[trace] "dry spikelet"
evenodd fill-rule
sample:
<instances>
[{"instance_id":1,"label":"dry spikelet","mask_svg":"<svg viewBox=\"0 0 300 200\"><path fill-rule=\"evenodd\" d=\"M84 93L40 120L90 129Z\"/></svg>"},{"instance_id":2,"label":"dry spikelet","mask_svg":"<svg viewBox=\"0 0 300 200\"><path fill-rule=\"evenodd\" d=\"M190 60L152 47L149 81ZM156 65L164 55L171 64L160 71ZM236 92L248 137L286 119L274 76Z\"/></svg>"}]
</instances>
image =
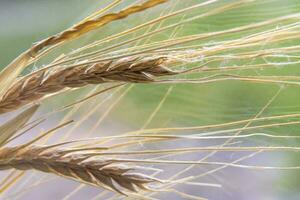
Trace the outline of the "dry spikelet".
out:
<instances>
[{"instance_id":1,"label":"dry spikelet","mask_svg":"<svg viewBox=\"0 0 300 200\"><path fill-rule=\"evenodd\" d=\"M67 88L76 88L85 86L89 84L98 84L115 81L120 82L138 83L153 82L155 77L170 75L174 75L176 73L163 65L166 60L164 57L149 57L145 58L135 57L129 57L118 60L114 62L110 61L93 64L85 65L80 64L73 67L59 68L57 71L51 70L46 71L42 70L37 73L34 73L21 79L12 85L0 101L0 113L4 113L15 110L22 106L40 99L46 96L63 90Z\"/></svg>"},{"instance_id":2,"label":"dry spikelet","mask_svg":"<svg viewBox=\"0 0 300 200\"><path fill-rule=\"evenodd\" d=\"M140 190L150 190L147 186L150 183L158 182L159 180L143 174L131 172L134 168L122 164L122 165L110 160L92 159L91 156L78 153L79 154L73 154L68 151L60 150L49 150L49 147L44 147L32 146L24 148L16 147L9 147L0 149L0 170L16 169L21 170L33 170L31 169L53 174L98 187L100 187L126 195L126 191L133 192L137 192Z\"/></svg>"}]
</instances>

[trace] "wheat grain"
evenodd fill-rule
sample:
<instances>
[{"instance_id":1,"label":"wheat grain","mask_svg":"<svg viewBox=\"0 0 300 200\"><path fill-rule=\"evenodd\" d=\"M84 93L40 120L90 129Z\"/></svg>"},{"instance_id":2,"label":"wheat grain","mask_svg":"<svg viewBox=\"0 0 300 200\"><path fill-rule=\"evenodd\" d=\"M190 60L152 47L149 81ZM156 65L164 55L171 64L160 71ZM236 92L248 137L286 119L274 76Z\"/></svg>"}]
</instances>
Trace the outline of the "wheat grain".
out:
<instances>
[{"instance_id":1,"label":"wheat grain","mask_svg":"<svg viewBox=\"0 0 300 200\"><path fill-rule=\"evenodd\" d=\"M131 172L135 168L119 164L111 160L92 159L90 155L86 155L78 153L77 154L62 150L51 150L48 146L43 147L33 146L24 148L16 147L9 147L0 149L0 170L16 169L21 170L33 170L31 169L53 174L98 187L100 187L126 195L126 191L133 192L137 192L140 190L150 190L147 186L150 183L159 182L159 180L143 174Z\"/></svg>"},{"instance_id":2,"label":"wheat grain","mask_svg":"<svg viewBox=\"0 0 300 200\"><path fill-rule=\"evenodd\" d=\"M57 70L42 70L36 73L33 73L19 80L13 84L5 94L0 101L0 113L3 113L15 110L20 107L32 102L39 100L46 96L63 90L67 88L76 88L85 86L89 84L98 84L110 82L121 82L140 83L153 82L155 77L177 74L176 73L163 65L167 60L163 57L149 57L145 58L135 57L128 57L114 61L110 61L92 64L82 65L78 65L71 67L60 68Z\"/></svg>"}]
</instances>

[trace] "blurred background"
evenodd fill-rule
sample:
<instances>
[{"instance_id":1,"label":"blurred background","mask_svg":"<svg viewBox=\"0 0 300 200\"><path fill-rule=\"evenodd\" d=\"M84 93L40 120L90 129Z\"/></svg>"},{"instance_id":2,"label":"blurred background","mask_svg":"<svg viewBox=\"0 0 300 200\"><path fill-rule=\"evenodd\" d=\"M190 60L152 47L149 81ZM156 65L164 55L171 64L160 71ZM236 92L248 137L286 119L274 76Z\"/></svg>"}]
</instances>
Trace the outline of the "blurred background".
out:
<instances>
[{"instance_id":1,"label":"blurred background","mask_svg":"<svg viewBox=\"0 0 300 200\"><path fill-rule=\"evenodd\" d=\"M228 81L206 84L180 84L130 85L104 94L79 108L72 116L79 121L83 115L88 118L81 125L72 129L72 138L79 138L86 137L90 132L95 136L117 135L125 132L146 128L192 126L218 124L252 118L266 106L260 117L300 113L300 100L299 86L289 86L278 84L258 84L246 82ZM87 1L75 0L50 0L0 0L0 68L4 67L23 51L27 49L35 42L66 29L95 11L112 2L107 0L91 0ZM200 182L219 183L223 188L215 188L195 186L178 186L178 190L211 199L237 200L244 199L300 199L299 189L300 179L299 170L259 170L232 168L228 167L198 179ZM180 36L218 31L249 24L291 14L300 13L300 2L296 0L261 0L242 7L193 21L182 27L176 32L176 36ZM79 183L36 172L27 174L25 179L11 191L6 194L6 199L92 199L100 193L99 189L87 186L77 191ZM57 51L25 71L27 73L42 66L62 53L69 52L84 44L147 21L167 12L205 1L197 0L171 0L171 3L114 23L83 37L78 41L65 45ZM241 163L250 165L281 166L297 166L300 162L300 158L298 152L267 152L251 157ZM299 66L296 64L277 67L234 71L233 74L249 76L285 75L300 76ZM95 88L95 85L51 98L45 100L40 111L41 114L72 102ZM299 139L266 139L262 137L254 137L242 141L246 144L256 146L299 146ZM299 135L299 125L291 125L257 129L244 133L264 133L282 135ZM187 18L195 16L221 5L229 4L235 1L221 0L215 4L202 8L165 22L160 26L165 26L178 20L182 17ZM232 60L228 58L212 65L211 67L220 67L269 62L274 60L263 61L258 59L245 60ZM229 162L248 154L236 152L225 152L214 155L210 161L221 160ZM51 116L39 129L43 130L52 127L66 115L66 111ZM193 146L206 146L220 144L220 141L204 141L189 143L182 143L164 144L178 147ZM293 39L276 44L269 45L267 41L259 46L252 49L299 45L299 40ZM225 36L221 38L205 40L201 42L207 45L212 43L242 36L245 32ZM198 166L186 174L193 175L212 170L213 166ZM167 32L139 42L149 43L170 37L171 33ZM168 167L166 173L161 176L168 177L185 168L181 166L176 168ZM126 0L112 11L117 11L137 1ZM162 194L156 198L163 199L185 199L182 197ZM204 152L187 156L186 158L197 160L203 157ZM160 145L150 144L142 145L138 148L146 149L150 146L158 149ZM4 121L14 113L1 117L1 121ZM233 55L238 52L224 52L224 55ZM203 77L214 74L209 72L198 76ZM282 58L280 62L288 62L290 58ZM112 194L107 194L98 199L105 199ZM135 34L142 34L147 30L143 29ZM272 28L278 26L283 24L273 24ZM90 110L96 110L90 115L88 114ZM49 142L58 140L54 137ZM41 176L44 180L39 183Z\"/></svg>"}]
</instances>

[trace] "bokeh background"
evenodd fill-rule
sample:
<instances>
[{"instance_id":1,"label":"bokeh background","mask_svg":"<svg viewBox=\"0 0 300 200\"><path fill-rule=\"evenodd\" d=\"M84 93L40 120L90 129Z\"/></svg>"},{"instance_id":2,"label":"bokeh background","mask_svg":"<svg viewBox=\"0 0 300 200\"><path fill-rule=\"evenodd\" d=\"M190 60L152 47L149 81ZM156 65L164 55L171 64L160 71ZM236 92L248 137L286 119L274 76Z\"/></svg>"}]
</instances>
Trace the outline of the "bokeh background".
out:
<instances>
[{"instance_id":1,"label":"bokeh background","mask_svg":"<svg viewBox=\"0 0 300 200\"><path fill-rule=\"evenodd\" d=\"M208 84L148 85L132 85L116 90L109 94L105 94L79 109L74 116L78 120L92 109L97 109L80 127L74 128L73 132L74 137L86 137L87 129L94 127L93 134L98 136L109 135L115 135L128 131L141 129L146 124L146 128L182 126L195 126L222 123L252 118L277 94L277 96L261 115L263 117L277 115L300 113L300 95L298 86L288 86L276 84L254 84L246 82L227 81ZM75 0L50 0L0 0L0 67L2 68L33 43L61 31L82 19L90 13L111 2L106 0L91 0L87 1ZM199 180L222 184L222 188L201 188L194 186L187 186L178 188L182 191L190 191L194 194L213 199L237 199L300 199L299 184L299 171L295 170L286 171L282 170L255 170L232 168L227 168ZM244 7L194 21L181 28L177 33L178 36L222 30L299 12L300 4L299 0L262 0ZM36 173L27 175L31 178L23 182L7 194L7 199L91 199L99 193L98 189L91 187L85 187L74 195L71 194L79 184L51 176ZM68 52L83 44L130 27L153 18L170 9L177 9L183 6L191 5L203 1L197 0L190 0L182 1L170 0L174 3L169 7L163 6L129 18L120 22L116 22L65 46L42 61L30 67L25 73L42 66L50 60L63 52ZM294 166L300 163L300 158L298 152L277 152L275 153L264 153L247 160L243 164L256 165ZM82 96L95 87L86 88L45 100L40 113L52 110ZM287 75L300 76L300 71L297 65L282 66L269 69L242 70L233 72L239 75ZM267 139L258 137L245 140L247 144L259 146L277 145L282 146L299 146L299 139ZM300 126L294 125L281 127L261 128L255 132L283 135L298 135ZM258 63L263 61L254 59L244 61L225 59L221 62L215 63L213 67L217 67ZM57 123L67 113L63 112L50 117L45 125L39 129L47 129ZM231 160L241 157L242 153L227 153L218 153L215 159ZM157 40L170 37L170 33L164 33L142 42L150 43ZM221 40L239 37L240 33L202 42L208 44ZM212 5L187 14L186 18L212 9L216 5ZM275 47L300 44L298 40L294 39L285 43L271 44ZM150 122L149 117L166 96L164 103ZM113 10L118 10L125 7L135 1L126 0ZM194 168L193 173L205 172L209 167L199 167ZM194 145L212 145L215 141L203 141ZM45 182L38 184L32 184L41 177L45 177ZM95 107L100 99L107 99L102 105ZM161 199L175 199L175 197L161 195ZM220 5L235 1L220 0ZM162 25L171 23L179 19L175 18L166 22ZM255 48L267 48L269 44L267 43ZM114 102L116 102L107 115L106 112ZM201 77L211 75L207 73L198 75ZM229 56L236 52L224 52ZM2 122L6 119L9 115L2 117ZM174 173L180 169L173 170L167 172ZM100 118L102 123L96 124ZM135 34L142 34L144 30ZM181 146L186 144L172 144ZM281 26L280 23L272 26ZM158 148L152 143L153 148ZM26 186L30 189L25 190Z\"/></svg>"}]
</instances>

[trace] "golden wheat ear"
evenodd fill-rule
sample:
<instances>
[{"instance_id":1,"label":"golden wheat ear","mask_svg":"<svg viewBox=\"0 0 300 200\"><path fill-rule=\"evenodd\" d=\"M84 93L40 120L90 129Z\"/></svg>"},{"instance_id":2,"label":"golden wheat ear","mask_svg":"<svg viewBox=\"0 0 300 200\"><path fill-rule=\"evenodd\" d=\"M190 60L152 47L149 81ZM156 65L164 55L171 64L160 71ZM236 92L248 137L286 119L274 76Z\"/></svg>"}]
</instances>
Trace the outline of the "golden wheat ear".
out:
<instances>
[{"instance_id":1,"label":"golden wheat ear","mask_svg":"<svg viewBox=\"0 0 300 200\"><path fill-rule=\"evenodd\" d=\"M176 72L164 66L165 58L163 57L130 57L121 59L114 62L109 61L84 65L78 65L73 67L61 68L55 71L53 70L43 71L29 75L13 84L0 100L0 114L15 110L27 104L41 99L46 96L63 90L67 88L76 88L85 86L89 84L98 84L110 82L141 83L154 82L156 77L178 74Z\"/></svg>"},{"instance_id":2,"label":"golden wheat ear","mask_svg":"<svg viewBox=\"0 0 300 200\"><path fill-rule=\"evenodd\" d=\"M130 167L111 160L103 160L99 158L94 158L89 155L77 153L70 153L70 151L59 150L54 150L46 146L42 147L37 146L33 146L22 148L18 147L9 147L0 149L0 170L16 169L21 170L30 170L32 169L53 174L98 187L100 187L126 195L126 191L133 192L137 192L140 190L151 190L147 187L148 183L161 182L157 179L140 173L130 172L136 169L134 167Z\"/></svg>"}]
</instances>

